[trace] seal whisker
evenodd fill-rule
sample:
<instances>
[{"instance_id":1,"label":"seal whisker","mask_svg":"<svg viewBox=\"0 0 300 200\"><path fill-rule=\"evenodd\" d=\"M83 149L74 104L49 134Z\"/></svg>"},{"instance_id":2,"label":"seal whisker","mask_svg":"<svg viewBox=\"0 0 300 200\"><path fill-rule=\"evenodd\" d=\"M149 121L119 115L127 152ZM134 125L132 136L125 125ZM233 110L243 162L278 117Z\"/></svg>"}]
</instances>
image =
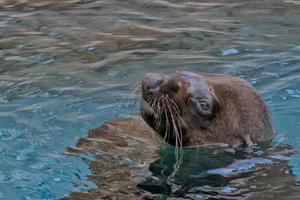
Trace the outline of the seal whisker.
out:
<instances>
[{"instance_id":1,"label":"seal whisker","mask_svg":"<svg viewBox=\"0 0 300 200\"><path fill-rule=\"evenodd\" d=\"M175 110L175 111L177 115L177 116L183 125L187 132L192 142L195 141L195 136L193 136L192 132L189 125L183 120L180 114L180 111L175 101L171 98L170 99L171 103L173 104L176 109Z\"/></svg>"},{"instance_id":2,"label":"seal whisker","mask_svg":"<svg viewBox=\"0 0 300 200\"><path fill-rule=\"evenodd\" d=\"M135 96L133 97L140 96L142 95L142 90L141 92L142 86L142 85L141 81L139 81L131 88L131 92L130 96Z\"/></svg>"},{"instance_id":3,"label":"seal whisker","mask_svg":"<svg viewBox=\"0 0 300 200\"><path fill-rule=\"evenodd\" d=\"M135 84L131 89L133 93L138 92L140 92L142 88L142 81L139 81L135 83Z\"/></svg>"},{"instance_id":4,"label":"seal whisker","mask_svg":"<svg viewBox=\"0 0 300 200\"><path fill-rule=\"evenodd\" d=\"M155 117L154 115L155 119L153 120L155 120L154 125L155 123L155 127L157 130L160 126L161 121L161 117L160 104L159 99L160 98L156 97L155 98L151 104L150 105L150 106L153 110L155 113Z\"/></svg>"},{"instance_id":5,"label":"seal whisker","mask_svg":"<svg viewBox=\"0 0 300 200\"><path fill-rule=\"evenodd\" d=\"M158 99L157 106L158 117L159 115L158 120L157 128L161 126L162 120L162 115L161 104L159 100Z\"/></svg>"},{"instance_id":6,"label":"seal whisker","mask_svg":"<svg viewBox=\"0 0 300 200\"><path fill-rule=\"evenodd\" d=\"M141 92L142 85L141 81L139 81L131 88L131 92L128 98L129 107L130 105L133 113L133 110L137 103L140 99L142 95L142 90Z\"/></svg>"},{"instance_id":7,"label":"seal whisker","mask_svg":"<svg viewBox=\"0 0 300 200\"><path fill-rule=\"evenodd\" d=\"M133 106L134 108L140 99L141 99L142 95L143 94L137 94L133 101Z\"/></svg>"},{"instance_id":8,"label":"seal whisker","mask_svg":"<svg viewBox=\"0 0 300 200\"><path fill-rule=\"evenodd\" d=\"M159 101L158 103L158 97L155 97L155 98L151 104L150 105L150 106L153 110L155 113L155 117L154 115L155 119L154 124L155 124L155 128L157 129L159 125L158 126L160 118L160 114L158 112L158 108L157 110L158 106Z\"/></svg>"},{"instance_id":9,"label":"seal whisker","mask_svg":"<svg viewBox=\"0 0 300 200\"><path fill-rule=\"evenodd\" d=\"M175 110L178 111L176 112L180 114L180 110L176 103L173 99L169 97L170 102L172 103L175 108Z\"/></svg>"},{"instance_id":10,"label":"seal whisker","mask_svg":"<svg viewBox=\"0 0 300 200\"><path fill-rule=\"evenodd\" d=\"M197 140L194 134L192 134L192 129L189 127L193 127L192 126L188 124L189 123L182 119L182 117L180 115L180 114L177 109L175 109L177 116L183 125L187 132L191 142L193 143L198 141ZM172 99L170 99L174 101L171 101L173 104L175 106L174 104L176 104L174 100ZM200 137L202 138L203 137L199 136ZM201 140L204 141L203 139Z\"/></svg>"},{"instance_id":11,"label":"seal whisker","mask_svg":"<svg viewBox=\"0 0 300 200\"><path fill-rule=\"evenodd\" d=\"M137 81L139 82L136 82L134 86L131 88L131 92L130 96L131 96L135 97L133 99L133 106L134 108L141 97L142 95L142 81Z\"/></svg>"},{"instance_id":12,"label":"seal whisker","mask_svg":"<svg viewBox=\"0 0 300 200\"><path fill-rule=\"evenodd\" d=\"M150 106L153 108L154 108L154 104L155 105L158 98L156 96Z\"/></svg>"},{"instance_id":13,"label":"seal whisker","mask_svg":"<svg viewBox=\"0 0 300 200\"><path fill-rule=\"evenodd\" d=\"M164 97L162 95L158 100L158 105L157 109L160 117L159 126L161 125L162 121L163 112L162 105L163 107L163 102L161 101L164 101Z\"/></svg>"},{"instance_id":14,"label":"seal whisker","mask_svg":"<svg viewBox=\"0 0 300 200\"><path fill-rule=\"evenodd\" d=\"M179 125L179 120L183 125L185 129L186 129L191 140L192 142L194 138L195 140L194 136L192 139L192 133L190 128L187 124L182 118L180 115L180 111L175 101L171 98L169 98L171 103L172 103L175 108L174 111L175 109L175 113L177 116L176 115L178 123ZM181 130L181 127L180 128Z\"/></svg>"},{"instance_id":15,"label":"seal whisker","mask_svg":"<svg viewBox=\"0 0 300 200\"><path fill-rule=\"evenodd\" d=\"M168 99L168 97L166 94L166 105L168 106L170 113L173 127L175 135L175 142L177 150L178 150L179 144L182 148L182 142L180 138L179 131L178 133L178 128L176 124L175 118Z\"/></svg>"},{"instance_id":16,"label":"seal whisker","mask_svg":"<svg viewBox=\"0 0 300 200\"><path fill-rule=\"evenodd\" d=\"M164 99L164 100L166 107L165 107L167 111L168 109L168 113L170 113L171 121L170 121L172 125L173 129L173 133L175 138L175 149L179 148L178 147L178 132L176 130L176 124L174 124L174 120L171 107L170 106L168 100L168 96L166 95Z\"/></svg>"},{"instance_id":17,"label":"seal whisker","mask_svg":"<svg viewBox=\"0 0 300 200\"><path fill-rule=\"evenodd\" d=\"M163 145L164 147L167 143L165 142L169 140L169 125L170 127L168 118L167 113L165 107L163 107L163 111L165 115L166 119L166 123L165 126L166 126L165 130L165 134L163 140Z\"/></svg>"},{"instance_id":18,"label":"seal whisker","mask_svg":"<svg viewBox=\"0 0 300 200\"><path fill-rule=\"evenodd\" d=\"M179 125L178 119L176 115L174 117L173 113L173 109L175 110L173 106L171 106L169 99L170 99L167 95L166 101L167 99L167 105L169 109L171 115L173 127L175 135L175 153L176 161L174 165L174 170L168 178L168 181L170 177L175 177L175 176L178 171L180 167L182 162L183 152L183 139L182 130L180 126ZM177 121L177 126L176 124ZM176 114L176 111L175 112Z\"/></svg>"},{"instance_id":19,"label":"seal whisker","mask_svg":"<svg viewBox=\"0 0 300 200\"><path fill-rule=\"evenodd\" d=\"M169 116L168 118L167 108L165 105L163 108L166 119L165 122L166 120L166 128L165 132L164 141L169 141L170 135L169 133L170 129Z\"/></svg>"}]
</instances>

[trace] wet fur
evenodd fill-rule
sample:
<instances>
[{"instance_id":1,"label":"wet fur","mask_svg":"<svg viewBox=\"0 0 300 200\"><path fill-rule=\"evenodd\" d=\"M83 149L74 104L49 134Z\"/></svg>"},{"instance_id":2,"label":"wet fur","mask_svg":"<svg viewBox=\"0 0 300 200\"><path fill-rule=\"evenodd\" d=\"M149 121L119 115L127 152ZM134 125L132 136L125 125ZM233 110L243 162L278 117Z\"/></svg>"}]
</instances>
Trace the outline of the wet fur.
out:
<instances>
[{"instance_id":1,"label":"wet fur","mask_svg":"<svg viewBox=\"0 0 300 200\"><path fill-rule=\"evenodd\" d=\"M272 126L269 112L262 98L249 83L241 79L233 77L221 75L204 75L206 82L214 88L214 91L219 100L220 109L214 120L212 121L214 124L209 132L210 134L214 133L227 144L244 142L247 143L246 138L250 137L251 141L256 143L270 140L274 136L275 132Z\"/></svg>"},{"instance_id":2,"label":"wet fur","mask_svg":"<svg viewBox=\"0 0 300 200\"><path fill-rule=\"evenodd\" d=\"M197 73L187 72L197 75L193 78L198 78L206 84L210 89L213 97L212 101L213 107L212 116L205 119L201 119L201 124L199 117L188 112L187 106L180 100L180 96L184 96L189 87L183 85L178 90L176 95L172 96L164 95L155 99L143 93L142 97L141 112L142 116L149 126L161 135L164 139L164 141L175 146L189 146L216 143L224 143L232 145L244 143L249 146L258 143L268 141L276 134L272 126L269 112L262 98L248 82L238 78L224 75ZM150 105L157 115L149 115L143 108L143 101L151 102ZM168 89L168 84L163 85L165 91ZM176 82L176 73L173 78ZM179 98L175 97L179 94Z\"/></svg>"}]
</instances>

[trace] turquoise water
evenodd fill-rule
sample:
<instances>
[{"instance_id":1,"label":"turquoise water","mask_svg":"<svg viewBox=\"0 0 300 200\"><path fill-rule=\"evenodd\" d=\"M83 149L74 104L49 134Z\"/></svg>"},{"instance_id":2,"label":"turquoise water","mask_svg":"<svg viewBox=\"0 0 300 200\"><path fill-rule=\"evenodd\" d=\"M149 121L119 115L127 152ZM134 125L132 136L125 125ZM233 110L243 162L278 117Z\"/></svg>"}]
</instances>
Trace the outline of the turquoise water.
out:
<instances>
[{"instance_id":1,"label":"turquoise water","mask_svg":"<svg viewBox=\"0 0 300 200\"><path fill-rule=\"evenodd\" d=\"M147 0L101 1L90 0L84 1L27 1L15 0L13 1L0 1L0 199L55 199L66 196L72 192L86 191L97 186L87 178L91 173L86 160L93 160L95 155L89 154L69 156L65 153L67 147L73 147L79 138L86 136L89 129L96 127L105 121L118 117L127 117L131 111L131 87L148 72L158 72L171 73L178 69L183 69L227 74L241 77L252 83L263 96L271 111L274 124L279 133L275 141L291 145L297 152L288 158L288 164L298 180L300 176L300 134L300 36L300 6L298 1L282 1L278 0L246 1L227 0L221 1L151 1ZM222 168L233 162L231 157L228 162L204 169ZM250 163L263 163L268 164L269 160L250 160ZM224 192L230 193L234 188L225 184ZM179 179L176 183L184 184L186 180ZM199 166L186 165L187 169Z\"/></svg>"}]
</instances>

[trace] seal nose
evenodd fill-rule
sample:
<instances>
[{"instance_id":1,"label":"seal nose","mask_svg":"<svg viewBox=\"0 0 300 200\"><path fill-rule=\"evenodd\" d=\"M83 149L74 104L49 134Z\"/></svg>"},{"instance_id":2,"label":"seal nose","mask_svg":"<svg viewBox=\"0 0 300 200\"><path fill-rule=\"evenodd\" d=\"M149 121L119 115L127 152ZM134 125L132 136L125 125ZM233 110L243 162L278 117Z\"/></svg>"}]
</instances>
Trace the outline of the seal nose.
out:
<instances>
[{"instance_id":1,"label":"seal nose","mask_svg":"<svg viewBox=\"0 0 300 200\"><path fill-rule=\"evenodd\" d=\"M165 80L165 78L163 74L155 73L147 73L145 76L143 83L143 90L147 93L154 93L158 91L159 86L163 84Z\"/></svg>"}]
</instances>

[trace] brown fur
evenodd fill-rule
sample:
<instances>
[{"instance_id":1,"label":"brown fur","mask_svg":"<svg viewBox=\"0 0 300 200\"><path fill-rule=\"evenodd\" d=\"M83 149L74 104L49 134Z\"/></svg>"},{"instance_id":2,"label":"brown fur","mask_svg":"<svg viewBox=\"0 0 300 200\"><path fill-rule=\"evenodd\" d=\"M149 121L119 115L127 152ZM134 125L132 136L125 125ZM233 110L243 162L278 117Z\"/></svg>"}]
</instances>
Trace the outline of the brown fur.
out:
<instances>
[{"instance_id":1,"label":"brown fur","mask_svg":"<svg viewBox=\"0 0 300 200\"><path fill-rule=\"evenodd\" d=\"M170 96L175 102L180 111L180 116L186 124L188 124L191 131L192 137L190 137L182 124L178 122L177 127L182 128L183 146L187 146L214 143L224 143L232 145L244 143L250 146L255 143L264 142L269 140L276 134L272 126L269 112L262 98L249 83L239 78L223 75L186 72L178 72L169 76L157 74L146 75L143 86L154 85L156 90L154 95L147 95L147 91L143 90L143 97L141 109L142 116L148 124L157 132L164 137L166 130L161 127L157 129L153 125L151 115L148 107L144 107L147 101L151 102L151 99L165 95ZM208 100L212 107L211 114L204 117L195 114L190 104L184 100L198 91L196 90L200 90L201 96ZM155 86L156 79L161 79L162 76L164 80L159 86ZM172 138L172 133L168 133L171 139L165 141L174 145ZM169 93L168 88L173 91ZM163 123L168 123L166 119Z\"/></svg>"}]
</instances>

